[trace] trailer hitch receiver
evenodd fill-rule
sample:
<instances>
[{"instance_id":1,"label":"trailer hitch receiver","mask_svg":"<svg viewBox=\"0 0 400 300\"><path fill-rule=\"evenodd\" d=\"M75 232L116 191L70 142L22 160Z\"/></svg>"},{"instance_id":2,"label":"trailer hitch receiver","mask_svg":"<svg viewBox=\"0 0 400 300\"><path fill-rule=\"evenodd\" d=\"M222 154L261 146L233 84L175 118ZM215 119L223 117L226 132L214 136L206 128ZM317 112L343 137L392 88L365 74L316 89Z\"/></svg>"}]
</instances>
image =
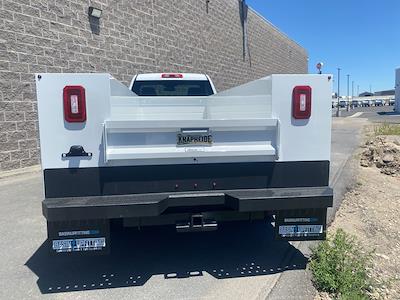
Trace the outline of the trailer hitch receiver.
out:
<instances>
[{"instance_id":1,"label":"trailer hitch receiver","mask_svg":"<svg viewBox=\"0 0 400 300\"><path fill-rule=\"evenodd\" d=\"M203 215L201 214L194 214L196 215L192 215L189 221L177 222L176 227L177 232L188 232L207 231L212 231L217 230L218 226L217 222L214 220L209 219L205 219Z\"/></svg>"}]
</instances>

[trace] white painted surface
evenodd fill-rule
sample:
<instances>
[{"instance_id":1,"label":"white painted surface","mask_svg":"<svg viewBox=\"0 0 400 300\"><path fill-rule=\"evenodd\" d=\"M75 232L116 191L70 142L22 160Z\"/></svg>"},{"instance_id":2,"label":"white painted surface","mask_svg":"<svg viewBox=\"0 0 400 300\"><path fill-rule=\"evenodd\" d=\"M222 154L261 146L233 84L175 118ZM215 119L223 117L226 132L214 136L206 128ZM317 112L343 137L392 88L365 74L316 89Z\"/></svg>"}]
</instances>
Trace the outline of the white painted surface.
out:
<instances>
[{"instance_id":1,"label":"white painted surface","mask_svg":"<svg viewBox=\"0 0 400 300\"><path fill-rule=\"evenodd\" d=\"M225 120L248 119L261 119L270 118L272 109L270 96L266 95L251 95L247 96L226 96L222 97L210 96L174 97L112 97L111 102L111 119L116 120Z\"/></svg>"},{"instance_id":2,"label":"white painted surface","mask_svg":"<svg viewBox=\"0 0 400 300\"><path fill-rule=\"evenodd\" d=\"M271 144L263 143L265 144L247 145L217 145L210 147L177 147L173 145L161 147L107 147L106 158L108 160L125 160L148 159L152 159L155 157L162 159L183 158L191 158L196 157L197 159L205 157L214 158L222 156L226 157L229 156L237 157L258 156L275 156L275 150Z\"/></svg>"},{"instance_id":3,"label":"white painted surface","mask_svg":"<svg viewBox=\"0 0 400 300\"><path fill-rule=\"evenodd\" d=\"M355 113L352 115L347 118L354 118L359 117L364 113L362 112L358 112L356 113Z\"/></svg>"},{"instance_id":4,"label":"white painted surface","mask_svg":"<svg viewBox=\"0 0 400 300\"><path fill-rule=\"evenodd\" d=\"M237 131L244 131L250 127L254 130L266 127L277 127L277 119L254 119L216 120L189 120L185 119L179 120L138 120L106 120L105 123L108 130L114 132L143 132L148 131L152 132L156 128L161 131L180 130L183 122L187 128L215 128L219 131L225 130L230 132L233 128Z\"/></svg>"},{"instance_id":5,"label":"white painted surface","mask_svg":"<svg viewBox=\"0 0 400 300\"><path fill-rule=\"evenodd\" d=\"M278 153L279 161L299 161L330 160L331 120L331 87L332 81L328 79L329 75L272 75L217 94L216 97L221 96L247 97L249 96L262 95L267 102L268 95L272 98L271 117L279 120L278 145ZM296 120L292 118L292 94L294 86L303 86L304 84L312 87L312 105L311 116L309 120Z\"/></svg>"},{"instance_id":6,"label":"white painted surface","mask_svg":"<svg viewBox=\"0 0 400 300\"><path fill-rule=\"evenodd\" d=\"M310 161L330 159L331 96L330 82L327 75L272 75L220 93L206 97L139 97L107 74L41 74L42 78L37 83L39 122L43 168L93 167L119 165L173 164L260 161ZM81 85L86 89L87 121L83 124L64 123L62 91L65 85ZM292 92L294 87L300 85L308 85L312 87L312 111L310 120L293 120L292 115ZM187 128L207 128L213 136L213 146L193 146L185 147L176 145L176 137L179 130ZM92 158L78 157L63 159L60 154L68 152L71 145L82 145L86 151L93 154Z\"/></svg>"},{"instance_id":7,"label":"white painted surface","mask_svg":"<svg viewBox=\"0 0 400 300\"><path fill-rule=\"evenodd\" d=\"M41 152L41 161L43 169L56 168L81 167L96 167L103 164L103 156L100 152L103 134L103 121L109 117L110 103L110 74L66 74L41 74L41 79L36 75L36 81L38 105L40 142ZM68 123L64 121L63 102L63 88L67 85L80 85L85 88L86 96L87 120L84 124L76 123ZM89 159L76 157L67 159L62 159L61 154L69 151L70 145L82 145L87 152L92 152L93 156Z\"/></svg>"},{"instance_id":8,"label":"white painted surface","mask_svg":"<svg viewBox=\"0 0 400 300\"><path fill-rule=\"evenodd\" d=\"M111 96L137 96L131 89L127 89L125 85L115 79L116 78L111 77L110 80L110 84Z\"/></svg>"},{"instance_id":9,"label":"white painted surface","mask_svg":"<svg viewBox=\"0 0 400 300\"><path fill-rule=\"evenodd\" d=\"M331 124L331 87L332 81L328 79L328 75L272 75L272 116L278 118L280 123L279 130L278 146L279 152L279 161L301 161L330 160ZM293 119L291 110L292 104L292 91L295 86L305 86L311 86L312 90L311 118L307 120L297 120Z\"/></svg>"}]
</instances>

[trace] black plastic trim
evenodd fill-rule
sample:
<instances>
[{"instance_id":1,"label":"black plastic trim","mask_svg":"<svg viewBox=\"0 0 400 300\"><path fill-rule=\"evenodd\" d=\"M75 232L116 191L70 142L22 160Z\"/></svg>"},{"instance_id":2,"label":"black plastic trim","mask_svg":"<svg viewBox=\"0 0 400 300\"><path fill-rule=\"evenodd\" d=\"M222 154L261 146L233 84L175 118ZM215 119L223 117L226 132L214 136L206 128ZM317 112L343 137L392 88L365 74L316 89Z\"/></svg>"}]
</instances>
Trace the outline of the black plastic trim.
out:
<instances>
[{"instance_id":1,"label":"black plastic trim","mask_svg":"<svg viewBox=\"0 0 400 300\"><path fill-rule=\"evenodd\" d=\"M263 162L175 165L133 166L120 166L89 168L44 169L45 198L51 198L114 195L157 193L171 193L193 191L252 189L307 187L329 186L329 161L295 161L293 162Z\"/></svg>"}]
</instances>

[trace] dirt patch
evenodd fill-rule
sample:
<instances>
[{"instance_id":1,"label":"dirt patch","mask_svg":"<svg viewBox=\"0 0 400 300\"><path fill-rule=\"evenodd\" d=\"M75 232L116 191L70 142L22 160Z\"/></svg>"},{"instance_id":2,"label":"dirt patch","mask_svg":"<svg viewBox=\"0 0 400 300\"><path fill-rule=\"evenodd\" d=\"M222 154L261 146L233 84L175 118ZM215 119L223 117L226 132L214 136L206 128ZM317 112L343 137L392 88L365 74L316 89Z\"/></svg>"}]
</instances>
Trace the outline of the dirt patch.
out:
<instances>
[{"instance_id":1,"label":"dirt patch","mask_svg":"<svg viewBox=\"0 0 400 300\"><path fill-rule=\"evenodd\" d=\"M315 300L333 300L333 299L328 293L322 292L320 293L318 293L314 299Z\"/></svg>"},{"instance_id":2,"label":"dirt patch","mask_svg":"<svg viewBox=\"0 0 400 300\"><path fill-rule=\"evenodd\" d=\"M383 174L396 176L400 176L400 136L376 136L365 143L360 162L361 166L366 167L377 166Z\"/></svg>"},{"instance_id":3,"label":"dirt patch","mask_svg":"<svg viewBox=\"0 0 400 300\"><path fill-rule=\"evenodd\" d=\"M367 167L359 167L356 187L345 195L343 202L337 213L334 221L328 231L334 233L339 227L351 234L355 235L368 252L375 249L374 266L371 271L372 277L380 283L378 288L371 295L373 299L400 299L400 169L400 136L387 136L385 137L377 137L367 142L361 158L361 165Z\"/></svg>"}]
</instances>

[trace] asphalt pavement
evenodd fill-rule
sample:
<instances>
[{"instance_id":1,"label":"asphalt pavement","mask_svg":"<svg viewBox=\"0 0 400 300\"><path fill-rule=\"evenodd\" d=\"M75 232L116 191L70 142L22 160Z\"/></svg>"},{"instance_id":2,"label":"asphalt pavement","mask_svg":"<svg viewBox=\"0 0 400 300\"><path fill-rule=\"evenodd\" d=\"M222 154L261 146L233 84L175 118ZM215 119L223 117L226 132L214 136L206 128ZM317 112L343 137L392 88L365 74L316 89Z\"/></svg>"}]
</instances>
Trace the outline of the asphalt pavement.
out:
<instances>
[{"instance_id":1,"label":"asphalt pavement","mask_svg":"<svg viewBox=\"0 0 400 300\"><path fill-rule=\"evenodd\" d=\"M305 270L309 243L291 243L272 241L272 227L264 222L223 224L217 232L179 234L170 228L150 228L140 231L129 229L113 232L113 253L108 256L80 257L53 257L48 255L46 241L46 225L41 213L41 201L43 197L43 185L40 171L27 174L7 177L0 180L0 199L3 215L0 221L1 230L0 241L2 248L0 259L0 299L69 299L73 297L77 299L264 299L311 299L315 291ZM335 206L340 202L342 192L351 181L352 175L348 167L353 153L359 143L360 131L366 119L348 118L334 118L332 134L332 150L331 181L335 188Z\"/></svg>"},{"instance_id":2,"label":"asphalt pavement","mask_svg":"<svg viewBox=\"0 0 400 300\"><path fill-rule=\"evenodd\" d=\"M371 122L376 122L383 123L381 122L392 123L400 123L400 113L394 112L394 106L390 106L386 105L387 106L356 107L349 110L348 112L346 108L340 108L340 117L347 118L362 118L366 119ZM337 108L332 108L332 115L335 116L336 114Z\"/></svg>"}]
</instances>

